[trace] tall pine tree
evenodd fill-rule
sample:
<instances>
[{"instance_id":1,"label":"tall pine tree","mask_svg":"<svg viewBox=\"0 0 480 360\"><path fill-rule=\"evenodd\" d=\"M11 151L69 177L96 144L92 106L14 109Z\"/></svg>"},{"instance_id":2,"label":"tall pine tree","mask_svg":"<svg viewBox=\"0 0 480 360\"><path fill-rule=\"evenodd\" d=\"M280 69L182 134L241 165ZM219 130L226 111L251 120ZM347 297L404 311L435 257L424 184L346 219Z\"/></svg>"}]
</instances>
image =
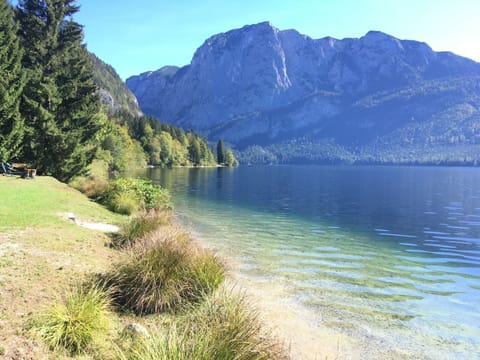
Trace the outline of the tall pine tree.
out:
<instances>
[{"instance_id":1,"label":"tall pine tree","mask_svg":"<svg viewBox=\"0 0 480 360\"><path fill-rule=\"evenodd\" d=\"M6 161L15 158L19 152L23 137L23 121L19 110L20 98L25 81L21 66L21 59L22 55L16 33L16 28L14 24L14 14L13 10L6 0L0 0L0 161Z\"/></svg>"},{"instance_id":2,"label":"tall pine tree","mask_svg":"<svg viewBox=\"0 0 480 360\"><path fill-rule=\"evenodd\" d=\"M224 144L222 139L219 139L217 143L217 163L219 164L223 164L225 161L225 151Z\"/></svg>"},{"instance_id":3,"label":"tall pine tree","mask_svg":"<svg viewBox=\"0 0 480 360\"><path fill-rule=\"evenodd\" d=\"M83 43L83 27L73 20L73 16L79 9L74 0L20 0L17 9L17 18L20 25L19 36L25 51L22 64L27 70L27 81L22 102L22 113L25 119L25 143L23 154L26 161L36 165L39 172L54 176L63 181L68 180L84 171L93 158L95 151L95 139L101 125L100 104L93 78L93 66Z\"/></svg>"}]
</instances>

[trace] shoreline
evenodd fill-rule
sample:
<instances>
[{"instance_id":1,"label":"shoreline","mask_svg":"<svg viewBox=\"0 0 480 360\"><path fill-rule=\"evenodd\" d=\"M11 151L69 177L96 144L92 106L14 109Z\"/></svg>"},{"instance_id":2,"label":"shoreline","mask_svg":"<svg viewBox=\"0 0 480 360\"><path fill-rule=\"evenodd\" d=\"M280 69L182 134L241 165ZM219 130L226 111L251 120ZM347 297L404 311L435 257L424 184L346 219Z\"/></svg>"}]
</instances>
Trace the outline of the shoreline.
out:
<instances>
[{"instance_id":1,"label":"shoreline","mask_svg":"<svg viewBox=\"0 0 480 360\"><path fill-rule=\"evenodd\" d=\"M343 359L356 359L360 360L360 356L351 356L354 352L355 344L345 335L315 325L313 321L308 321L308 311L287 298L281 290L269 286L261 287L254 281L236 272L230 274L234 283L241 287L258 311L261 320L274 336L287 346L292 360Z\"/></svg>"},{"instance_id":2,"label":"shoreline","mask_svg":"<svg viewBox=\"0 0 480 360\"><path fill-rule=\"evenodd\" d=\"M358 360L362 359L359 352L355 350L357 346L353 340L346 335L317 325L312 321L308 321L309 313L307 309L288 298L288 294L278 287L272 286L248 276L242 274L239 261L231 256L209 244L190 226L184 223L174 214L174 223L183 231L189 233L200 246L219 256L226 266L227 272L226 284L228 288L239 288L240 292L246 294L249 302L258 312L259 317L266 331L269 332L283 344L285 345L292 360L301 360L340 359Z\"/></svg>"},{"instance_id":3,"label":"shoreline","mask_svg":"<svg viewBox=\"0 0 480 360\"><path fill-rule=\"evenodd\" d=\"M329 359L342 360L372 360L376 359L389 360L413 360L426 354L417 353L409 349L396 348L388 345L383 340L370 335L367 329L361 329L350 331L337 330L322 324L322 316L314 313L293 298L281 285L270 282L265 278L253 276L242 273L241 262L233 256L209 243L188 223L188 219L183 222L174 211L173 221L182 230L190 234L193 240L201 246L219 256L226 266L227 270L226 284L231 288L238 288L241 292L246 294L250 304L256 309L262 324L268 332L285 345L292 360L325 360Z\"/></svg>"}]
</instances>

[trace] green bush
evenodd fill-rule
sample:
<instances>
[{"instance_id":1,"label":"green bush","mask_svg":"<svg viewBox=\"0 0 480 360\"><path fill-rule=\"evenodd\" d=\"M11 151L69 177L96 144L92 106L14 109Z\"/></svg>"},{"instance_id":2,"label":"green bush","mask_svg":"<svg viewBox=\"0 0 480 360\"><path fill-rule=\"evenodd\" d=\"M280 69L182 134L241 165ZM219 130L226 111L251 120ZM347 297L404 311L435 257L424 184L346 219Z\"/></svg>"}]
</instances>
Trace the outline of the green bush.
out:
<instances>
[{"instance_id":1,"label":"green bush","mask_svg":"<svg viewBox=\"0 0 480 360\"><path fill-rule=\"evenodd\" d=\"M64 300L54 304L44 313L39 316L33 323L33 329L34 333L40 336L52 350L65 350L73 355L87 352L94 349L95 345L105 339L111 327L109 318L110 298L109 293L105 291L102 286L92 285L81 285L74 288L66 294Z\"/></svg>"},{"instance_id":2,"label":"green bush","mask_svg":"<svg viewBox=\"0 0 480 360\"><path fill-rule=\"evenodd\" d=\"M222 359L249 360L288 359L283 347L262 330L256 311L245 299L245 297L236 293L222 291L207 298L200 306L192 307L180 323L174 324L165 329L153 331L150 337L137 339L126 351L120 351L118 358L126 360L152 360L156 359L163 360L171 359L184 360L196 359L201 360Z\"/></svg>"},{"instance_id":3,"label":"green bush","mask_svg":"<svg viewBox=\"0 0 480 360\"><path fill-rule=\"evenodd\" d=\"M210 253L198 249L185 234L177 234L166 238L140 242L130 249L129 257L125 262L118 265L106 278L107 282L113 287L115 301L121 306L138 314L147 314L179 309L184 304L198 301L211 292L224 280L224 267L216 257Z\"/></svg>"},{"instance_id":4,"label":"green bush","mask_svg":"<svg viewBox=\"0 0 480 360\"><path fill-rule=\"evenodd\" d=\"M171 215L169 211L150 211L148 212L143 212L132 218L122 228L119 233L114 236L112 240L112 246L118 248L130 246L139 240L143 239L147 235L156 230L159 226L169 224Z\"/></svg>"},{"instance_id":5,"label":"green bush","mask_svg":"<svg viewBox=\"0 0 480 360\"><path fill-rule=\"evenodd\" d=\"M128 195L136 198L139 202L140 206L147 210L154 209L152 210L168 209L172 208L169 191L153 184L149 180L126 178L122 178L111 182L106 191L100 200L114 212L116 208L116 201L121 193L124 196Z\"/></svg>"}]
</instances>

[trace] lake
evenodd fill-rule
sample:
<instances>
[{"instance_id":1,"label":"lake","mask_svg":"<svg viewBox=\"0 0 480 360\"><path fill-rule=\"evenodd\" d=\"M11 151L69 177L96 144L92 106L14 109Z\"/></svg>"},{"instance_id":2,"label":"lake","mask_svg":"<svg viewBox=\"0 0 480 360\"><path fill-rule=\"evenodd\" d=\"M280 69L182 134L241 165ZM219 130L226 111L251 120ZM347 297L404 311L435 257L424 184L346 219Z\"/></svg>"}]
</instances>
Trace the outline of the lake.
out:
<instances>
[{"instance_id":1,"label":"lake","mask_svg":"<svg viewBox=\"0 0 480 360\"><path fill-rule=\"evenodd\" d=\"M285 297L307 310L310 322L361 339L367 347L397 350L407 358L456 359L480 358L480 190L480 168L393 167L279 166L245 167L233 169L147 169L147 176L173 192L176 211L180 220L208 245L235 259L238 272L258 283L281 287ZM386 356L369 349L359 358L382 358Z\"/></svg>"}]
</instances>

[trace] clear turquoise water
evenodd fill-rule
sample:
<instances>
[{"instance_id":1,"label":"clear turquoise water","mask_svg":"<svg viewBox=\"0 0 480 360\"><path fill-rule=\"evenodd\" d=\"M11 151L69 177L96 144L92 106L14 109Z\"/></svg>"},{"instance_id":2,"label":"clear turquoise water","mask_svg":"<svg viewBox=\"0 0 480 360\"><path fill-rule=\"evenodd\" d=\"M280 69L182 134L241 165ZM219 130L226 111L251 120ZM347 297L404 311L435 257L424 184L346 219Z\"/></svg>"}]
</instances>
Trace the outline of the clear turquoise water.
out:
<instances>
[{"instance_id":1,"label":"clear turquoise water","mask_svg":"<svg viewBox=\"0 0 480 360\"><path fill-rule=\"evenodd\" d=\"M182 221L207 243L238 260L240 272L259 281L283 287L289 298L308 309L313 322L365 340L366 346L400 349L406 356L437 359L472 359L480 357L480 169L467 168L361 167L275 166L271 167L242 167L235 169L149 169L147 175L174 193L176 210Z\"/></svg>"}]
</instances>

